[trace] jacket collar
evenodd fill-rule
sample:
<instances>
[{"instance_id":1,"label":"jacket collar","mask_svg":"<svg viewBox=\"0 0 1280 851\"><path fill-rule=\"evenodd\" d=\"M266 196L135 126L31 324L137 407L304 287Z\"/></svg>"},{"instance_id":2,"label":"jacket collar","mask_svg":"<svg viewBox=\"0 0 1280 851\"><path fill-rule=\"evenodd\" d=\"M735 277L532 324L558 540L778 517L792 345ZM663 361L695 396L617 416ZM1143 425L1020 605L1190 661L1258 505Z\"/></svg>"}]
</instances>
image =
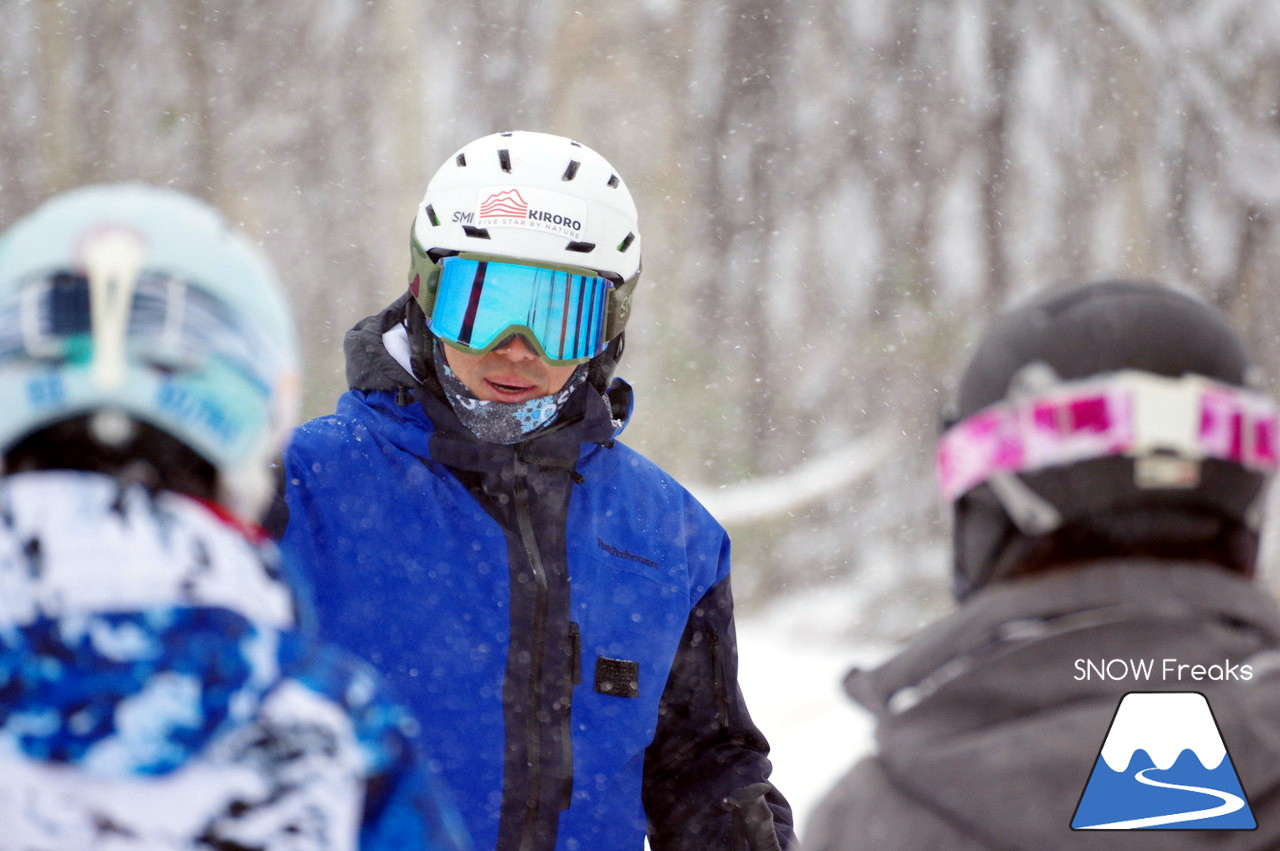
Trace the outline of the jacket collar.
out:
<instances>
[{"instance_id":1,"label":"jacket collar","mask_svg":"<svg viewBox=\"0 0 1280 851\"><path fill-rule=\"evenodd\" d=\"M1019 665L1013 655L1047 638L1136 620L1174 624L1185 632L1194 630L1195 621L1215 620L1245 624L1268 636L1272 646L1280 646L1280 616L1268 597L1254 582L1210 564L1136 560L1099 562L1064 568L1038 576L995 584L974 596L960 609L919 634L902 653L872 672L853 671L846 680L846 690L876 715L897 716L980 665L995 671L1001 664ZM1073 680L1070 659L1062 670L1023 671L1018 676L1026 691L1061 692L1063 699L1081 695L1081 684Z\"/></svg>"},{"instance_id":2,"label":"jacket collar","mask_svg":"<svg viewBox=\"0 0 1280 851\"><path fill-rule=\"evenodd\" d=\"M351 390L396 392L402 390L411 391L422 384L419 379L388 352L382 336L397 327L407 328L409 317L408 305L411 297L406 293L382 311L359 321L344 337L344 351L348 386ZM429 370L418 372L419 376L430 374Z\"/></svg>"}]
</instances>

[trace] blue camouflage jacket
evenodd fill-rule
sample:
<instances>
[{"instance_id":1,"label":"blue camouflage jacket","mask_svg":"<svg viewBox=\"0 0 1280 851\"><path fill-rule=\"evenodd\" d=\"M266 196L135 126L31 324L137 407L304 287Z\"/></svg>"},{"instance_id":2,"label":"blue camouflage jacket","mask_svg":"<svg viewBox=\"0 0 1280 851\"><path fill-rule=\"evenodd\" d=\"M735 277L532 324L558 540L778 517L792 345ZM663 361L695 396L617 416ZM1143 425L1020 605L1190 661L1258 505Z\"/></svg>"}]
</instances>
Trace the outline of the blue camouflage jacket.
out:
<instances>
[{"instance_id":1,"label":"blue camouflage jacket","mask_svg":"<svg viewBox=\"0 0 1280 851\"><path fill-rule=\"evenodd\" d=\"M95 473L57 469L0 476L0 849L98 850L131 848L322 849L329 851L460 851L466 846L456 813L413 749L412 719L387 694L369 665L315 639L305 620L305 589L277 562L275 546L234 522L214 505Z\"/></svg>"},{"instance_id":2,"label":"blue camouflage jacket","mask_svg":"<svg viewBox=\"0 0 1280 851\"><path fill-rule=\"evenodd\" d=\"M767 743L750 720L737 684L728 541L724 531L682 487L648 460L613 439L629 413L630 389L615 380L607 397L585 385L561 415L558 427L514 447L479 442L459 423L446 402L388 355L383 336L399 334L408 308L404 300L353 329L346 344L352 389L339 400L336 414L309 422L297 431L286 461L289 519L284 545L310 573L317 590L318 616L333 638L376 664L420 720L428 751L439 760L478 848L640 849L647 831L654 851L786 847L792 839L790 809L768 779Z\"/></svg>"}]
</instances>

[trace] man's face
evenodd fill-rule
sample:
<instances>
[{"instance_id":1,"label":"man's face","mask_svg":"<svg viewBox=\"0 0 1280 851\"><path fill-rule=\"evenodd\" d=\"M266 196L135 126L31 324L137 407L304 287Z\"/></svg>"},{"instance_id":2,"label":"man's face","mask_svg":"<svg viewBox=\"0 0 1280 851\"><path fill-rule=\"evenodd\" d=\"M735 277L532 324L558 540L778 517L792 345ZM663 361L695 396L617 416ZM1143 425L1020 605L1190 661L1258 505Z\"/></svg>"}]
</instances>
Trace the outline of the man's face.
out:
<instances>
[{"instance_id":1,"label":"man's face","mask_svg":"<svg viewBox=\"0 0 1280 851\"><path fill-rule=\"evenodd\" d=\"M447 345L443 346L448 365L468 389L480 400L516 403L553 394L563 388L576 369L577 364L551 365L542 358L517 334L508 342L484 354L468 354Z\"/></svg>"}]
</instances>

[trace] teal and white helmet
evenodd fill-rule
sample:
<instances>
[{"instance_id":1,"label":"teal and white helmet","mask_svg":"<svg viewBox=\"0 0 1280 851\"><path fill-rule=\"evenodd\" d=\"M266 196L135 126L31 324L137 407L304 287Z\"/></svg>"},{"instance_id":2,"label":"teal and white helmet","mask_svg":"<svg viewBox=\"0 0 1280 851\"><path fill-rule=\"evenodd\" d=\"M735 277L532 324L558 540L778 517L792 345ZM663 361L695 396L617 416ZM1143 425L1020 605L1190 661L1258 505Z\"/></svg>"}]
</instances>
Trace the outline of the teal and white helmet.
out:
<instances>
[{"instance_id":1,"label":"teal and white helmet","mask_svg":"<svg viewBox=\"0 0 1280 851\"><path fill-rule=\"evenodd\" d=\"M207 204L175 191L136 184L89 186L54 197L0 235L0 416L0 451L6 453L26 438L56 424L91 416L104 443L128 433L134 420L170 435L209 463L216 473L216 497L242 518L257 519L273 491L270 467L297 415L298 350L292 318L276 275L254 246Z\"/></svg>"},{"instance_id":2,"label":"teal and white helmet","mask_svg":"<svg viewBox=\"0 0 1280 851\"><path fill-rule=\"evenodd\" d=\"M434 312L440 258L458 254L550 267L588 270L614 283L608 294L604 338L611 341L621 334L631 312L632 296L641 271L641 242L636 205L625 183L605 157L577 141L557 135L528 131L510 131L483 136L458 150L435 172L417 209L411 233L410 290L429 320Z\"/></svg>"}]
</instances>

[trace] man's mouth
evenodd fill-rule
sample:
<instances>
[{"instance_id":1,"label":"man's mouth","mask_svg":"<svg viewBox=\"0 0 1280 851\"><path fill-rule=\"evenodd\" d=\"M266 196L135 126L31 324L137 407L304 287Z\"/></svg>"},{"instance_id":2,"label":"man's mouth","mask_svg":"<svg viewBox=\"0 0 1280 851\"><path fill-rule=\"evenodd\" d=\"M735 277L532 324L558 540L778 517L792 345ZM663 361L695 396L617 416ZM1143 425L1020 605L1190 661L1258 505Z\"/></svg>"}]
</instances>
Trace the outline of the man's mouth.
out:
<instances>
[{"instance_id":1,"label":"man's mouth","mask_svg":"<svg viewBox=\"0 0 1280 851\"><path fill-rule=\"evenodd\" d=\"M534 385L519 383L511 383L507 381L498 381L491 379L485 379L485 383L500 397L505 400L515 400L519 397L526 395L535 389Z\"/></svg>"}]
</instances>

